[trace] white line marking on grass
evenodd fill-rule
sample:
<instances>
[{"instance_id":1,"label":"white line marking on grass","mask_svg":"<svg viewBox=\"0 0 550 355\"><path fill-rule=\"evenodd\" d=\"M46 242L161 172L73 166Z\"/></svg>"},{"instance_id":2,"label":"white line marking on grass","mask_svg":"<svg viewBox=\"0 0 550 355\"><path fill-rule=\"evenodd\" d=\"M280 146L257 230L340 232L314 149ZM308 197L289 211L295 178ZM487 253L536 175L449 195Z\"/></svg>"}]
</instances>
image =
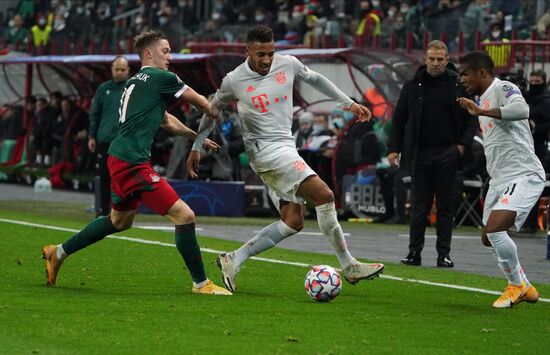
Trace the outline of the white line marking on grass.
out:
<instances>
[{"instance_id":1,"label":"white line marking on grass","mask_svg":"<svg viewBox=\"0 0 550 355\"><path fill-rule=\"evenodd\" d=\"M413 279L393 276L389 275L382 275L379 277L386 279L397 281L423 284L424 285L441 287L487 294L499 295L503 292L472 287L435 282L424 280ZM68 228L54 226L34 223L23 221L6 219L0 218L0 222L1 222L53 230L77 233L79 230ZM128 241L145 244L169 247L175 247L175 244L138 238L110 235L106 238ZM250 257L254 260L272 263L302 267L309 267L309 264L298 262L293 262L267 258L259 257ZM206 248L201 248L202 252L217 254L221 253L222 251ZM544 298L540 298L538 301L550 303L550 299Z\"/></svg>"},{"instance_id":2,"label":"white line marking on grass","mask_svg":"<svg viewBox=\"0 0 550 355\"><path fill-rule=\"evenodd\" d=\"M301 231L296 234L297 235L309 235L318 236L322 236L324 235L320 232L315 232ZM351 236L351 234L349 233L343 233L345 237L346 236ZM254 233L258 233L261 231L259 230L255 230Z\"/></svg>"},{"instance_id":3,"label":"white line marking on grass","mask_svg":"<svg viewBox=\"0 0 550 355\"><path fill-rule=\"evenodd\" d=\"M153 230L170 231L174 231L174 226L154 225L133 225L133 228L136 228L148 230ZM196 227L195 230L198 231L202 231L205 229L198 227Z\"/></svg>"}]
</instances>

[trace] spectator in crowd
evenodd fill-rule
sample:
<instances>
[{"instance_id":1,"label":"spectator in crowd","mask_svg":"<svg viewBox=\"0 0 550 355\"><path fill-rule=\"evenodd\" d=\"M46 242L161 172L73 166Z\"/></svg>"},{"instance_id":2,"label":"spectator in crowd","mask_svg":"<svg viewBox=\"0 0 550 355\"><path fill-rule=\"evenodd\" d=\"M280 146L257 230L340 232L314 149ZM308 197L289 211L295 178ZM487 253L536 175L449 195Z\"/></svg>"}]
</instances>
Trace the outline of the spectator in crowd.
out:
<instances>
[{"instance_id":1,"label":"spectator in crowd","mask_svg":"<svg viewBox=\"0 0 550 355\"><path fill-rule=\"evenodd\" d=\"M31 29L33 40L33 44L35 48L46 48L48 44L50 35L52 28L47 22L47 18L42 14L38 16L37 22Z\"/></svg>"},{"instance_id":2,"label":"spectator in crowd","mask_svg":"<svg viewBox=\"0 0 550 355\"><path fill-rule=\"evenodd\" d=\"M548 88L546 72L542 68L531 72L529 78L529 91L527 97L527 102L529 105L529 121L533 137L535 154L543 164L545 162L548 145L548 136L550 132L550 118L548 115L550 111L550 92ZM520 232L535 233L538 228L538 204L534 205L525 223Z\"/></svg>"},{"instance_id":3,"label":"spectator in crowd","mask_svg":"<svg viewBox=\"0 0 550 355\"><path fill-rule=\"evenodd\" d=\"M544 162L546 154L548 142L548 135L550 132L550 117L548 116L550 112L550 92L548 88L546 72L541 69L531 71L529 79L529 91L527 97L527 101L529 105L530 109L529 121L533 135L535 151L535 153L541 162Z\"/></svg>"},{"instance_id":4,"label":"spectator in crowd","mask_svg":"<svg viewBox=\"0 0 550 355\"><path fill-rule=\"evenodd\" d=\"M24 21L20 14L16 14L10 22L9 21L9 26L7 40L8 44L20 49L21 50L25 49L23 45L27 44L29 36L29 30L24 27Z\"/></svg>"},{"instance_id":5,"label":"spectator in crowd","mask_svg":"<svg viewBox=\"0 0 550 355\"><path fill-rule=\"evenodd\" d=\"M411 174L411 212L409 253L401 262L408 265L420 265L428 217L435 193L437 210L437 220L436 224L437 242L436 247L438 254L437 267L454 267L453 261L449 257L451 242L456 192L454 190L456 175L465 146L470 146L477 126L477 121L458 106L455 99L466 94L459 83L457 72L448 67L448 50L444 43L436 40L429 43L426 50L425 65L419 68L413 79L407 82L403 88L395 110L390 136L388 142L388 164L396 166L401 152L400 167Z\"/></svg>"},{"instance_id":6,"label":"spectator in crowd","mask_svg":"<svg viewBox=\"0 0 550 355\"><path fill-rule=\"evenodd\" d=\"M84 172L91 171L93 166L88 147L88 139L89 115L81 108L76 106L74 101L67 98L64 98L62 102L62 111L66 111L65 115L69 117L69 125L66 132L65 151L66 160L75 164L77 171Z\"/></svg>"},{"instance_id":7,"label":"spectator in crowd","mask_svg":"<svg viewBox=\"0 0 550 355\"><path fill-rule=\"evenodd\" d=\"M244 142L242 136L242 129L241 124L236 113L232 113L224 110L221 116L218 120L218 124L221 135L222 142L220 150L224 150L227 149L229 157L231 158L232 168L232 181L238 181L242 180L241 169L240 156L245 150ZM224 148L225 145L228 148Z\"/></svg>"},{"instance_id":8,"label":"spectator in crowd","mask_svg":"<svg viewBox=\"0 0 550 355\"><path fill-rule=\"evenodd\" d=\"M486 43L495 42L502 42L502 44L496 44L486 45L485 48L486 51L492 58L496 67L498 68L507 67L509 62L509 57L512 49L510 45L505 43L510 43L509 39L504 37L504 34L502 24L496 22L491 25L489 30L488 37L482 42Z\"/></svg>"},{"instance_id":9,"label":"spectator in crowd","mask_svg":"<svg viewBox=\"0 0 550 355\"><path fill-rule=\"evenodd\" d=\"M377 9L373 5L373 1L369 0L361 0L359 3L360 12L359 13L359 21L358 26L356 31L356 35L360 37L360 45L365 46L372 45L374 37L381 35L381 29L382 13L379 8L379 0L374 0L378 3Z\"/></svg>"},{"instance_id":10,"label":"spectator in crowd","mask_svg":"<svg viewBox=\"0 0 550 355\"><path fill-rule=\"evenodd\" d=\"M43 98L38 98L36 105L36 114L34 120L34 124L32 137L33 145L33 150L35 154L35 163L39 166L45 165L49 167L50 163L51 145L52 145L51 138L51 124L52 118L51 111L48 105L48 101Z\"/></svg>"},{"instance_id":11,"label":"spectator in crowd","mask_svg":"<svg viewBox=\"0 0 550 355\"><path fill-rule=\"evenodd\" d=\"M0 128L0 142L5 139L10 140L14 140L18 138L23 132L23 109L21 106L11 105L7 105L4 110L3 114L1 115Z\"/></svg>"},{"instance_id":12,"label":"spectator in crowd","mask_svg":"<svg viewBox=\"0 0 550 355\"><path fill-rule=\"evenodd\" d=\"M375 223L397 224L406 224L405 212L405 208L407 196L407 185L403 178L410 176L408 172L395 166L376 168L376 174L380 183L380 188L384 201L385 212L374 220Z\"/></svg>"},{"instance_id":13,"label":"spectator in crowd","mask_svg":"<svg viewBox=\"0 0 550 355\"><path fill-rule=\"evenodd\" d=\"M305 111L299 115L299 128L294 134L294 138L296 145L296 149L301 149L305 147L308 139L312 132L313 118L313 113Z\"/></svg>"},{"instance_id":14,"label":"spectator in crowd","mask_svg":"<svg viewBox=\"0 0 550 355\"><path fill-rule=\"evenodd\" d=\"M116 137L118 130L119 110L120 102L130 70L128 60L124 57L118 56L111 62L111 71L112 79L101 84L97 89L95 93L89 118L90 123L89 128L88 147L91 153L96 153L96 171L99 178L98 190L100 205L96 209L97 216L105 216L109 214L111 206L110 178L107 163L107 151L112 140Z\"/></svg>"},{"instance_id":15,"label":"spectator in crowd","mask_svg":"<svg viewBox=\"0 0 550 355\"><path fill-rule=\"evenodd\" d=\"M68 160L70 158L67 154L65 147L65 136L73 118L74 110L73 108L74 104L67 96L61 99L59 115L53 119L51 123L52 145L52 166L64 160Z\"/></svg>"}]
</instances>

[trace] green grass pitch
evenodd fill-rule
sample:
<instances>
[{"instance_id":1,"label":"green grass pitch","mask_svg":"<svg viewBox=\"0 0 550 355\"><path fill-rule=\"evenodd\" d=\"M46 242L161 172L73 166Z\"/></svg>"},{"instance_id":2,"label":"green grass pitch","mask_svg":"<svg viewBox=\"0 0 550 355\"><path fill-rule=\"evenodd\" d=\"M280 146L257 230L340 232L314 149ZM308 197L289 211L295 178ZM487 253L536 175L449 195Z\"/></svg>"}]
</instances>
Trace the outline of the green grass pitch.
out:
<instances>
[{"instance_id":1,"label":"green grass pitch","mask_svg":"<svg viewBox=\"0 0 550 355\"><path fill-rule=\"evenodd\" d=\"M320 354L543 354L550 350L550 303L524 304L505 310L492 309L493 295L381 278L352 286L344 282L341 295L330 303L316 303L308 298L302 286L308 268L251 260L244 265L238 278L238 292L232 297L191 295L191 280L175 247L152 245L115 239L107 239L70 257L62 268L55 288L46 287L41 249L44 244L63 242L71 232L0 222L0 242L2 254L0 284L0 354ZM428 268L412 268L386 263L386 275L496 290L504 287L501 279ZM85 217L61 213L55 209L36 211L19 211L4 203L0 208L0 218L78 229L84 226ZM276 248L260 255L267 258L311 264L337 265L335 256L297 252ZM120 233L129 237L173 243L173 234L135 229ZM227 250L237 247L238 243L201 236L199 242L204 249ZM203 252L208 276L219 284L220 276L212 253ZM550 285L537 284L542 297L550 297Z\"/></svg>"}]
</instances>

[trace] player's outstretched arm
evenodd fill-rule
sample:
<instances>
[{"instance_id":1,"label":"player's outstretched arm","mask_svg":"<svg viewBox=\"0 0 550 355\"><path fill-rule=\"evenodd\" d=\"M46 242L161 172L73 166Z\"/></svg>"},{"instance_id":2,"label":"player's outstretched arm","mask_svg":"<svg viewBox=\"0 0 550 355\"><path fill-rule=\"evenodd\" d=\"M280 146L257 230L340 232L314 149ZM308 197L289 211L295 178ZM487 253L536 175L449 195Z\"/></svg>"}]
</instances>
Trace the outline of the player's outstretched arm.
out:
<instances>
[{"instance_id":1,"label":"player's outstretched arm","mask_svg":"<svg viewBox=\"0 0 550 355\"><path fill-rule=\"evenodd\" d=\"M209 114L210 113L208 104L208 100L204 96L199 94L190 87L189 87L181 94L180 98L193 105L201 111Z\"/></svg>"},{"instance_id":2,"label":"player's outstretched arm","mask_svg":"<svg viewBox=\"0 0 550 355\"><path fill-rule=\"evenodd\" d=\"M193 140L197 137L197 133L189 128L174 116L167 112L165 112L164 119L160 126L167 131L175 135L182 136ZM220 148L218 144L214 142L207 138L203 143L204 148L216 150Z\"/></svg>"}]
</instances>

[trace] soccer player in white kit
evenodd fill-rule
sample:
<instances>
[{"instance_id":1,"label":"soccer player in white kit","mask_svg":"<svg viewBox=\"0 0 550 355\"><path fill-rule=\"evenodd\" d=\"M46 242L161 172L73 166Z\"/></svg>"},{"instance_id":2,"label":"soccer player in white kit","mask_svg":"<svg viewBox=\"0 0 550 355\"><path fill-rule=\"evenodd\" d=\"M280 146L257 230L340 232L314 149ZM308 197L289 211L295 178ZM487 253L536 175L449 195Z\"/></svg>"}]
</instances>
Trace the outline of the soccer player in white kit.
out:
<instances>
[{"instance_id":1,"label":"soccer player in white kit","mask_svg":"<svg viewBox=\"0 0 550 355\"><path fill-rule=\"evenodd\" d=\"M466 98L457 99L462 107L472 115L478 115L481 130L483 137L488 173L491 179L484 205L482 243L493 251L497 258L498 264L508 280L508 285L503 293L492 305L496 308L508 308L523 301L534 303L540 298L538 292L529 282L519 262L516 245L506 231L513 226L519 229L543 191L545 183L545 172L534 151L534 144L528 121L529 115L529 107L517 86L513 83L495 78L493 71L494 64L490 56L484 52L471 52L460 59L460 76L469 94L479 96L479 105Z\"/></svg>"},{"instance_id":2,"label":"soccer player in white kit","mask_svg":"<svg viewBox=\"0 0 550 355\"><path fill-rule=\"evenodd\" d=\"M293 56L275 54L275 49L272 29L258 25L249 31L247 39L247 60L225 76L211 103L213 114L235 98L243 128L243 138L252 169L259 175L268 187L271 198L280 212L281 219L263 229L254 237L237 250L219 255L217 261L223 275L223 282L229 290L236 290L235 278L243 262L255 255L274 246L284 239L297 233L303 228L305 200L315 205L319 227L332 244L346 280L353 284L363 279L372 279L383 271L384 265L361 263L351 256L348 250L342 229L337 219L333 193L298 154L291 132L293 83L295 79L306 82L336 101L344 109L353 112L361 123L370 120L371 114L367 108L354 102L325 77L311 70ZM214 123L211 117L203 115L196 140L187 162L190 177L195 179L200 159L200 148L203 140L208 136Z\"/></svg>"}]
</instances>

